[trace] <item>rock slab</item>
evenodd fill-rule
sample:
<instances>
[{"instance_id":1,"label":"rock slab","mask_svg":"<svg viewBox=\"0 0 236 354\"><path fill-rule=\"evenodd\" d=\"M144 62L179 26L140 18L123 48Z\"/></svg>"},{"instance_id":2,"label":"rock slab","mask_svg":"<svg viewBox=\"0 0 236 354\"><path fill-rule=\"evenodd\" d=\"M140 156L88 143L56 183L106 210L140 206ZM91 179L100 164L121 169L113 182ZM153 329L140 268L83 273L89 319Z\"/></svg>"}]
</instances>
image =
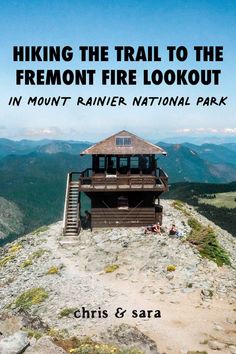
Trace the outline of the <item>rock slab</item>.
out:
<instances>
[{"instance_id":1,"label":"rock slab","mask_svg":"<svg viewBox=\"0 0 236 354\"><path fill-rule=\"evenodd\" d=\"M18 331L12 335L1 339L0 344L0 353L3 354L19 354L24 352L25 350L29 345L29 340L26 333L21 331Z\"/></svg>"}]
</instances>

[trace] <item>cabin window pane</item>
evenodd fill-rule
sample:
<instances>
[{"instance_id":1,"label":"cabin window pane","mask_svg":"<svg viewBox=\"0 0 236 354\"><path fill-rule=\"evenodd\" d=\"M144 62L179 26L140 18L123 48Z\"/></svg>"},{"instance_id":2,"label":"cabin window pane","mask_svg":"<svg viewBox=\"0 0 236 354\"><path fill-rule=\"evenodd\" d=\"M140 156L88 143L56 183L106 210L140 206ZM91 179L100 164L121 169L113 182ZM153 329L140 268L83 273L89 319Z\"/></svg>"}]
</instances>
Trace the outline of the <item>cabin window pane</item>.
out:
<instances>
[{"instance_id":1,"label":"cabin window pane","mask_svg":"<svg viewBox=\"0 0 236 354\"><path fill-rule=\"evenodd\" d=\"M116 146L131 146L131 137L127 136L128 137L116 137Z\"/></svg>"},{"instance_id":2,"label":"cabin window pane","mask_svg":"<svg viewBox=\"0 0 236 354\"><path fill-rule=\"evenodd\" d=\"M137 157L131 157L130 162L131 163L130 167L133 169L138 169L139 167L139 158Z\"/></svg>"},{"instance_id":3,"label":"cabin window pane","mask_svg":"<svg viewBox=\"0 0 236 354\"><path fill-rule=\"evenodd\" d=\"M131 138L129 137L124 137L124 146L128 146L131 145Z\"/></svg>"},{"instance_id":4,"label":"cabin window pane","mask_svg":"<svg viewBox=\"0 0 236 354\"><path fill-rule=\"evenodd\" d=\"M105 157L99 157L99 169L105 169Z\"/></svg>"},{"instance_id":5,"label":"cabin window pane","mask_svg":"<svg viewBox=\"0 0 236 354\"><path fill-rule=\"evenodd\" d=\"M116 145L119 146L123 146L123 138L117 137L116 140Z\"/></svg>"},{"instance_id":6,"label":"cabin window pane","mask_svg":"<svg viewBox=\"0 0 236 354\"><path fill-rule=\"evenodd\" d=\"M120 158L120 167L128 167L128 158Z\"/></svg>"}]
</instances>

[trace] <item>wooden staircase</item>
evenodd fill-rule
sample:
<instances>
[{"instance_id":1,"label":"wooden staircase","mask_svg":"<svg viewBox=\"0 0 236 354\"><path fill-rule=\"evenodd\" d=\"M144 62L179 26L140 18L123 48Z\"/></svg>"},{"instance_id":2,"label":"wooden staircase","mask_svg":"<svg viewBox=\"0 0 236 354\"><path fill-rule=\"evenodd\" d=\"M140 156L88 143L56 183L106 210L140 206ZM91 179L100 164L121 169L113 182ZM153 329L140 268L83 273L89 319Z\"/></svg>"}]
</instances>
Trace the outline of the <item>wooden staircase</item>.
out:
<instances>
[{"instance_id":1,"label":"wooden staircase","mask_svg":"<svg viewBox=\"0 0 236 354\"><path fill-rule=\"evenodd\" d=\"M79 234L80 230L81 227L79 213L80 215L80 200L79 181L72 181L71 178L70 174L68 174L67 183L66 193L65 204L64 212L63 229L63 234L66 236L76 236Z\"/></svg>"}]
</instances>

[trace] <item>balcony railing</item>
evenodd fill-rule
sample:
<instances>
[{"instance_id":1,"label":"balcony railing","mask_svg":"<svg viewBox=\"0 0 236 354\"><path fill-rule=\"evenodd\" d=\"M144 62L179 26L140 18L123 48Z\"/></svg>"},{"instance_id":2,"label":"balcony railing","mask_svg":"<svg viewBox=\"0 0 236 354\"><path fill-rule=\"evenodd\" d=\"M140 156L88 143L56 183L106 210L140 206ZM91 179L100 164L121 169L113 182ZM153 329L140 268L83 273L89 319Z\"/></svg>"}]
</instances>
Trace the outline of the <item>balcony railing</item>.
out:
<instances>
[{"instance_id":1,"label":"balcony railing","mask_svg":"<svg viewBox=\"0 0 236 354\"><path fill-rule=\"evenodd\" d=\"M79 181L79 188L81 191L112 190L147 190L166 191L168 188L168 177L162 169L158 168L155 175L149 174L134 174L130 173L126 174L110 174L106 172L100 173L94 173L91 169L87 169L82 172L70 172L70 181Z\"/></svg>"}]
</instances>

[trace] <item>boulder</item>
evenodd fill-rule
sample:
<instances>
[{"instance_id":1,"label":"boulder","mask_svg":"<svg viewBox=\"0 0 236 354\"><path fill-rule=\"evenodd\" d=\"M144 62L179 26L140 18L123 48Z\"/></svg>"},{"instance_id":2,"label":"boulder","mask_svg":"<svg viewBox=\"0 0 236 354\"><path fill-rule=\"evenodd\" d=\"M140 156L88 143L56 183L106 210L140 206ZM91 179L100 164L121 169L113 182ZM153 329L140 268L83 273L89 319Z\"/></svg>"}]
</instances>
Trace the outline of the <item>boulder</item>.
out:
<instances>
[{"instance_id":1,"label":"boulder","mask_svg":"<svg viewBox=\"0 0 236 354\"><path fill-rule=\"evenodd\" d=\"M29 340L26 333L21 331L19 331L10 336L2 338L0 341L0 353L3 354L19 354L24 352L25 350L29 345Z\"/></svg>"},{"instance_id":2,"label":"boulder","mask_svg":"<svg viewBox=\"0 0 236 354\"><path fill-rule=\"evenodd\" d=\"M208 345L210 349L219 351L225 348L225 344L223 343L221 343L215 340L212 340L208 342Z\"/></svg>"},{"instance_id":3,"label":"boulder","mask_svg":"<svg viewBox=\"0 0 236 354\"><path fill-rule=\"evenodd\" d=\"M229 348L231 354L236 354L236 346L232 345L230 345Z\"/></svg>"},{"instance_id":4,"label":"boulder","mask_svg":"<svg viewBox=\"0 0 236 354\"><path fill-rule=\"evenodd\" d=\"M10 336L16 332L20 331L22 327L22 321L21 317L17 316L12 316L2 315L0 318L0 336L2 332L3 337L7 337Z\"/></svg>"},{"instance_id":5,"label":"boulder","mask_svg":"<svg viewBox=\"0 0 236 354\"><path fill-rule=\"evenodd\" d=\"M120 347L129 348L136 348L146 353L144 354L159 354L159 351L157 349L156 343L150 338L135 327L133 327L124 323L118 326L110 327L107 331L107 333L102 334L101 337L103 341L108 342L115 344Z\"/></svg>"}]
</instances>

